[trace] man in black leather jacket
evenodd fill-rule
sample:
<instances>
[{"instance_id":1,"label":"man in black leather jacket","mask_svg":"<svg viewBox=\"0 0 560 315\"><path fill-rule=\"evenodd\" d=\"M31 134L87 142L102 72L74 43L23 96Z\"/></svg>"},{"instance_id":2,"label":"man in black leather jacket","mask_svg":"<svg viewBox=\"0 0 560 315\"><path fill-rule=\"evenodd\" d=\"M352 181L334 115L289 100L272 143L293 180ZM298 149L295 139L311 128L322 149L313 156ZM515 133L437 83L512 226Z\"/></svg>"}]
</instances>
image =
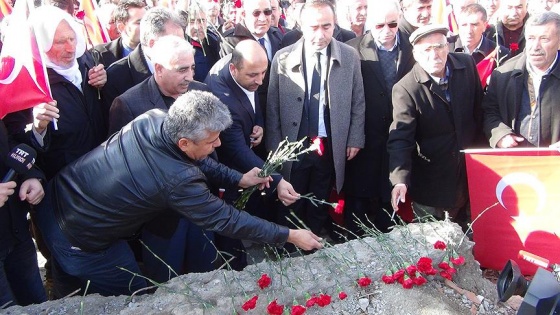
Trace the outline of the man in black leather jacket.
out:
<instances>
[{"instance_id":1,"label":"man in black leather jacket","mask_svg":"<svg viewBox=\"0 0 560 315\"><path fill-rule=\"evenodd\" d=\"M146 222L166 209L172 209L203 228L232 237L273 244L279 246L288 241L306 250L322 247L319 237L306 230L292 230L252 216L227 204L209 191L206 181L217 182L230 186L249 187L256 184L267 185L271 178L258 178L256 168L245 174L241 174L206 157L220 144L219 133L231 124L230 114L226 106L210 93L191 91L178 98L167 113L160 110L152 110L140 116L103 144L64 169L51 182L47 190L47 195L38 212L41 229L55 258L65 272L80 279L83 288L87 280L91 281L87 293L99 293L103 295L129 294L146 286L146 281L130 273L141 273L130 249L123 239L133 234Z\"/></svg>"}]
</instances>

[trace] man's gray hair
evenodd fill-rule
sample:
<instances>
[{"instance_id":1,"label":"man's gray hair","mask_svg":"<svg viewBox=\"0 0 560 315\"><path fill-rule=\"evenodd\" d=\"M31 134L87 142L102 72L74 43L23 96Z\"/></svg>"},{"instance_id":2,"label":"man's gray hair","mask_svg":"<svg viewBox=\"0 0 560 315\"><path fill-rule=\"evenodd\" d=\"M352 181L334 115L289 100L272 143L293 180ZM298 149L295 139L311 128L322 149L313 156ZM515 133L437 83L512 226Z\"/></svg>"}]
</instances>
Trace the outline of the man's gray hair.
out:
<instances>
[{"instance_id":1,"label":"man's gray hair","mask_svg":"<svg viewBox=\"0 0 560 315\"><path fill-rule=\"evenodd\" d=\"M549 11L543 11L545 12L538 13L530 16L528 20L526 25L533 26L540 26L545 25L550 23L554 23L556 28L556 32L559 37L560 35L560 15L557 13Z\"/></svg>"},{"instance_id":2,"label":"man's gray hair","mask_svg":"<svg viewBox=\"0 0 560 315\"><path fill-rule=\"evenodd\" d=\"M204 139L208 136L208 132L220 132L228 128L232 123L231 115L227 107L215 96L209 92L195 91L189 91L178 98L169 109L168 114L163 123L163 132L169 136L174 143L178 143L181 138L189 139L196 142Z\"/></svg>"},{"instance_id":3,"label":"man's gray hair","mask_svg":"<svg viewBox=\"0 0 560 315\"><path fill-rule=\"evenodd\" d=\"M159 64L163 66L167 69L171 69L170 68L171 61L175 58L180 54L184 52L191 53L194 55L194 50L191 44L190 44L183 38L179 37L175 35L165 35L157 40L151 50L150 55L151 61L155 64Z\"/></svg>"},{"instance_id":4,"label":"man's gray hair","mask_svg":"<svg viewBox=\"0 0 560 315\"><path fill-rule=\"evenodd\" d=\"M165 31L166 24L171 23L176 25L184 29L185 25L183 25L180 17L175 13L168 9L164 7L154 7L147 11L141 21L140 26L140 43L144 46L148 46L150 41L151 40L155 40L164 35Z\"/></svg>"}]
</instances>

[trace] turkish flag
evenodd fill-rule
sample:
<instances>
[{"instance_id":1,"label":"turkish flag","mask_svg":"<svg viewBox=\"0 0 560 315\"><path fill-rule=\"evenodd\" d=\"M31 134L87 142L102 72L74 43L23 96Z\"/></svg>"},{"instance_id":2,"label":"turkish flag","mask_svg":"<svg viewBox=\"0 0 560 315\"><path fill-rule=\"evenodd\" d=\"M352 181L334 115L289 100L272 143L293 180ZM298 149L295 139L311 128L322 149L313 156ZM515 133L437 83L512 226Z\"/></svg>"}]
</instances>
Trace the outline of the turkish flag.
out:
<instances>
[{"instance_id":1,"label":"turkish flag","mask_svg":"<svg viewBox=\"0 0 560 315\"><path fill-rule=\"evenodd\" d=\"M40 51L33 31L30 27L27 21L30 11L34 8L32 0L18 0L11 14L10 21L5 33L5 38L0 56L0 96L0 119L9 113L33 107L39 103L52 101L52 99L42 55Z\"/></svg>"},{"instance_id":2,"label":"turkish flag","mask_svg":"<svg viewBox=\"0 0 560 315\"><path fill-rule=\"evenodd\" d=\"M474 255L483 267L501 270L509 259L515 260L519 265L523 274L533 275L538 267L518 258L518 252L523 250L547 259L554 263L560 263L560 225L558 221L560 216L560 154L557 150L533 148L535 149L509 149L465 150L471 207L471 216L473 221Z\"/></svg>"},{"instance_id":3,"label":"turkish flag","mask_svg":"<svg viewBox=\"0 0 560 315\"><path fill-rule=\"evenodd\" d=\"M110 38L104 26L102 25L98 16L98 11L97 2L92 0L81 0L80 6L80 10L76 15L77 18L81 20L85 26L86 34L89 44L93 46L109 42Z\"/></svg>"},{"instance_id":4,"label":"turkish flag","mask_svg":"<svg viewBox=\"0 0 560 315\"><path fill-rule=\"evenodd\" d=\"M483 89L488 85L488 79L491 75L493 70L496 66L496 61L495 57L497 54L499 48L497 48L482 60L476 65L477 69Z\"/></svg>"},{"instance_id":5,"label":"turkish flag","mask_svg":"<svg viewBox=\"0 0 560 315\"><path fill-rule=\"evenodd\" d=\"M12 6L9 2L8 4L8 0L0 0L0 20L2 20L7 16L11 14L12 10Z\"/></svg>"}]
</instances>

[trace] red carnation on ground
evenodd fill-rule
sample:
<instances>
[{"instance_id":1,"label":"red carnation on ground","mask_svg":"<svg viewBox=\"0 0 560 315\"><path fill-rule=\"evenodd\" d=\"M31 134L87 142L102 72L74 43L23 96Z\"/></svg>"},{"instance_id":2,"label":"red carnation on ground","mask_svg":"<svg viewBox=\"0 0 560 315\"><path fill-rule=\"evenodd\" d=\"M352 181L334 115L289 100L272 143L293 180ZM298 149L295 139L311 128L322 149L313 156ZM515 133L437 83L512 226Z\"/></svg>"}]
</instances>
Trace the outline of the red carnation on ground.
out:
<instances>
[{"instance_id":1,"label":"red carnation on ground","mask_svg":"<svg viewBox=\"0 0 560 315\"><path fill-rule=\"evenodd\" d=\"M347 298L347 294L343 291L341 291L338 296L340 300L343 300Z\"/></svg>"},{"instance_id":2,"label":"red carnation on ground","mask_svg":"<svg viewBox=\"0 0 560 315\"><path fill-rule=\"evenodd\" d=\"M419 272L424 273L426 273L432 269L433 269L432 263L432 259L428 257L421 257L418 261L416 265Z\"/></svg>"},{"instance_id":3,"label":"red carnation on ground","mask_svg":"<svg viewBox=\"0 0 560 315\"><path fill-rule=\"evenodd\" d=\"M465 262L465 258L463 256L459 256L455 258L451 258L450 261L455 265L459 266L464 264Z\"/></svg>"},{"instance_id":4,"label":"red carnation on ground","mask_svg":"<svg viewBox=\"0 0 560 315\"><path fill-rule=\"evenodd\" d=\"M393 275L386 274L382 276L382 281L387 284L391 284L395 282L395 280L393 276ZM390 271L386 272L389 273L389 272Z\"/></svg>"},{"instance_id":5,"label":"red carnation on ground","mask_svg":"<svg viewBox=\"0 0 560 315\"><path fill-rule=\"evenodd\" d=\"M413 287L414 283L412 279L407 275L405 275L403 279L402 286L403 288L407 289L411 289Z\"/></svg>"},{"instance_id":6,"label":"red carnation on ground","mask_svg":"<svg viewBox=\"0 0 560 315\"><path fill-rule=\"evenodd\" d=\"M408 265L410 266L406 267L406 272L407 272L409 276L414 277L416 275L416 271L418 270L416 266L414 265Z\"/></svg>"},{"instance_id":7,"label":"red carnation on ground","mask_svg":"<svg viewBox=\"0 0 560 315\"><path fill-rule=\"evenodd\" d=\"M253 309L256 307L257 299L258 301L258 296L256 295L250 299L243 304L242 307L243 310L246 311Z\"/></svg>"},{"instance_id":8,"label":"red carnation on ground","mask_svg":"<svg viewBox=\"0 0 560 315\"><path fill-rule=\"evenodd\" d=\"M317 304L321 307L323 307L329 305L331 302L331 296L327 294L320 294L317 300Z\"/></svg>"},{"instance_id":9,"label":"red carnation on ground","mask_svg":"<svg viewBox=\"0 0 560 315\"><path fill-rule=\"evenodd\" d=\"M369 277L362 277L358 279L358 285L361 287L366 287L370 285L372 281Z\"/></svg>"},{"instance_id":10,"label":"red carnation on ground","mask_svg":"<svg viewBox=\"0 0 560 315\"><path fill-rule=\"evenodd\" d=\"M446 261L442 261L442 262L438 264L438 267L444 270L446 270L450 268L451 268L449 264L450 263Z\"/></svg>"},{"instance_id":11,"label":"red carnation on ground","mask_svg":"<svg viewBox=\"0 0 560 315\"><path fill-rule=\"evenodd\" d=\"M310 308L311 307L318 303L318 298L317 296L313 296L309 298L306 302L306 307Z\"/></svg>"},{"instance_id":12,"label":"red carnation on ground","mask_svg":"<svg viewBox=\"0 0 560 315\"><path fill-rule=\"evenodd\" d=\"M444 278L450 280L452 280L453 275L448 272L447 270L444 270L440 272L440 275Z\"/></svg>"},{"instance_id":13,"label":"red carnation on ground","mask_svg":"<svg viewBox=\"0 0 560 315\"><path fill-rule=\"evenodd\" d=\"M405 271L404 269L399 269L401 270L396 271L393 275L394 280L400 283L402 282L402 278L404 277Z\"/></svg>"},{"instance_id":14,"label":"red carnation on ground","mask_svg":"<svg viewBox=\"0 0 560 315\"><path fill-rule=\"evenodd\" d=\"M270 315L282 315L284 310L284 305L278 304L276 299L275 301L270 302L268 306L267 307L267 313Z\"/></svg>"},{"instance_id":15,"label":"red carnation on ground","mask_svg":"<svg viewBox=\"0 0 560 315\"><path fill-rule=\"evenodd\" d=\"M291 315L301 315L305 313L306 312L306 308L304 306L298 305L293 305L291 309Z\"/></svg>"},{"instance_id":16,"label":"red carnation on ground","mask_svg":"<svg viewBox=\"0 0 560 315\"><path fill-rule=\"evenodd\" d=\"M260 289L264 289L268 287L271 283L271 279L267 274L263 274L257 282Z\"/></svg>"},{"instance_id":17,"label":"red carnation on ground","mask_svg":"<svg viewBox=\"0 0 560 315\"><path fill-rule=\"evenodd\" d=\"M446 245L446 244L442 241L439 240L434 243L434 248L437 249L441 250L445 250L447 246Z\"/></svg>"},{"instance_id":18,"label":"red carnation on ground","mask_svg":"<svg viewBox=\"0 0 560 315\"><path fill-rule=\"evenodd\" d=\"M420 286L426 283L427 283L427 282L426 278L422 277L423 276L420 276L416 277L412 279L414 284L418 286Z\"/></svg>"}]
</instances>

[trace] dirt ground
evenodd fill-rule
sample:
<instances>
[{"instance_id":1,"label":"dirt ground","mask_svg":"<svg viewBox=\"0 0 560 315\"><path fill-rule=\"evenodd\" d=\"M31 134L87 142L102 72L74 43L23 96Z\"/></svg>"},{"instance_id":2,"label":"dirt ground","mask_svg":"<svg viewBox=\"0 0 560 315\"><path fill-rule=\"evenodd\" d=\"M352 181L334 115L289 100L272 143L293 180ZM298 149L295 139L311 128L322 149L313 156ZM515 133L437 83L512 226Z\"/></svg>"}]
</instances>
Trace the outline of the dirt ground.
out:
<instances>
[{"instance_id":1,"label":"dirt ground","mask_svg":"<svg viewBox=\"0 0 560 315\"><path fill-rule=\"evenodd\" d=\"M466 260L465 265L458 267L452 283L438 276L429 276L427 284L407 290L398 284L385 284L380 279L397 257L409 257L414 261L420 256L431 257L436 265L443 259L444 252L433 249L432 243L442 239L449 244L459 244L463 234L457 225L442 222L409 225L396 230L381 239L373 237L352 241L326 248L310 255L274 260L267 259L249 266L242 272L220 270L201 274L189 274L174 279L160 286L154 294L134 296L102 297L97 295L77 296L26 307L14 307L4 310L3 314L218 314L267 314L267 305L274 300L288 308L295 304L304 304L311 295L327 294L331 296L331 302L324 307L314 306L308 308L305 314L341 314L348 315L375 314L391 315L416 314L422 315L437 314L516 314L515 307L498 302L496 285L484 278L478 264L471 255L473 243L464 240L457 250ZM271 286L261 290L256 283L258 278L265 273L271 277ZM240 306L254 295L258 296L255 309L245 312ZM264 256L261 246L253 245L249 252L259 262ZM364 276L371 278L374 282L366 287L357 286L357 279ZM343 300L337 296L342 290L349 296ZM390 244L390 255L383 244Z\"/></svg>"}]
</instances>

